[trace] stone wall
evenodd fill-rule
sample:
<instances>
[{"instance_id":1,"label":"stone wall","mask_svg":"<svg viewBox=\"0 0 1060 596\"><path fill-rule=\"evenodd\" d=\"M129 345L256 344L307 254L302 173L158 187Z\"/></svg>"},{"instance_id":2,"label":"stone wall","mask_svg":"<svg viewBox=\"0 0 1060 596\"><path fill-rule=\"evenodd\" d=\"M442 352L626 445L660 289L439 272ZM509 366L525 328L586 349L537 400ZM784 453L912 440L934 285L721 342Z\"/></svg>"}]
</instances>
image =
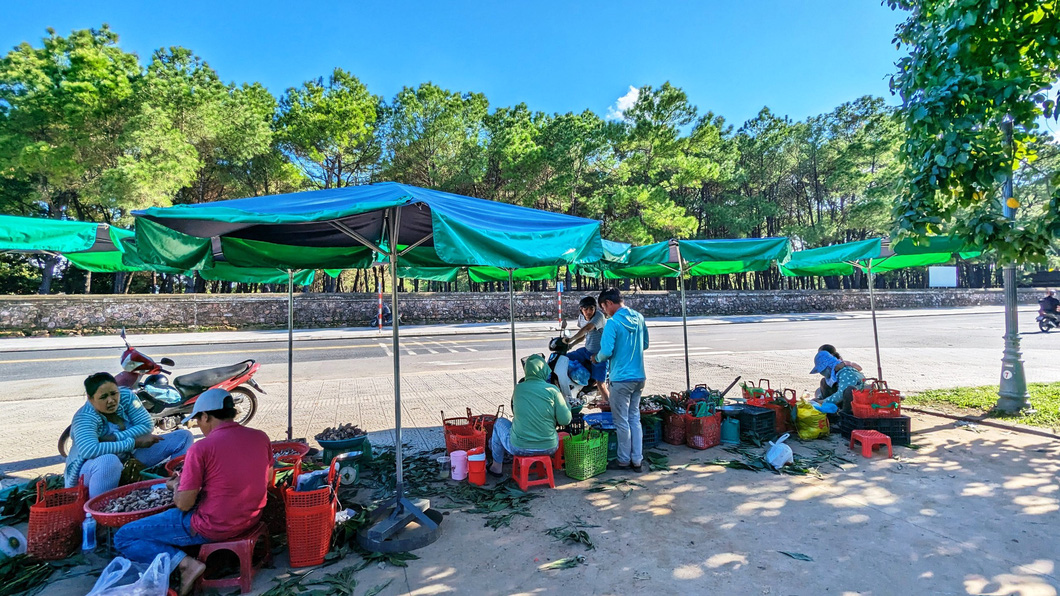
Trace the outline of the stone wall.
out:
<instances>
[{"instance_id":1,"label":"stone wall","mask_svg":"<svg viewBox=\"0 0 1060 596\"><path fill-rule=\"evenodd\" d=\"M0 296L0 335L31 335L108 332L121 327L141 331L172 331L287 327L287 295L281 294L192 295ZM687 292L688 315L731 315L869 310L869 295L864 289L827 291ZM402 321L410 324L492 322L509 320L508 293L409 293L400 295ZM295 295L295 328L361 327L378 312L376 294L299 294ZM932 290L886 290L876 292L877 305L880 310L991 305L1003 305L1002 290L936 289ZM627 303L648 317L681 316L679 292L643 291L627 294ZM555 293L517 293L515 301L516 315L519 320L549 320L556 316ZM577 317L577 292L564 293L564 310L567 317ZM1042 291L1028 288L1020 291L1021 304L1035 304Z\"/></svg>"}]
</instances>

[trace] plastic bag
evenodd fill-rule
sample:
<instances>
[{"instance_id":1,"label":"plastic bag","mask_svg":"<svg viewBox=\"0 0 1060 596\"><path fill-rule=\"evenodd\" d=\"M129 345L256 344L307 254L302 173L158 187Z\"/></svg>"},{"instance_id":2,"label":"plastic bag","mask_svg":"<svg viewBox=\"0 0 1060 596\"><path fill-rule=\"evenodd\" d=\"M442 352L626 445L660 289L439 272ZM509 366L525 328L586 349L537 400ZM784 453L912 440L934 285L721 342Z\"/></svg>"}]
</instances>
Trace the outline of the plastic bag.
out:
<instances>
[{"instance_id":1,"label":"plastic bag","mask_svg":"<svg viewBox=\"0 0 1060 596\"><path fill-rule=\"evenodd\" d=\"M785 433L774 442L769 442L769 448L766 455L766 459L771 466L778 470L784 466L793 462L793 454L792 450L784 441L789 438L789 434Z\"/></svg>"},{"instance_id":2,"label":"plastic bag","mask_svg":"<svg viewBox=\"0 0 1060 596\"><path fill-rule=\"evenodd\" d=\"M120 557L113 559L103 571L92 589L86 596L166 596L169 588L169 577L171 570L171 563L170 556L166 553L160 553L135 582L123 585L118 585L126 575L132 566L131 562L127 559Z\"/></svg>"},{"instance_id":3,"label":"plastic bag","mask_svg":"<svg viewBox=\"0 0 1060 596\"><path fill-rule=\"evenodd\" d=\"M800 439L809 440L828 436L829 430L827 415L819 411L811 404L805 401L801 401L797 406L796 419L796 427Z\"/></svg>"},{"instance_id":4,"label":"plastic bag","mask_svg":"<svg viewBox=\"0 0 1060 596\"><path fill-rule=\"evenodd\" d=\"M830 402L826 402L818 404L812 404L817 410L823 413L828 414L834 414L838 412L838 405L834 403Z\"/></svg>"},{"instance_id":5,"label":"plastic bag","mask_svg":"<svg viewBox=\"0 0 1060 596\"><path fill-rule=\"evenodd\" d=\"M590 371L580 362L576 360L570 360L568 366L568 376L575 384L584 386L589 384L590 378Z\"/></svg>"}]
</instances>

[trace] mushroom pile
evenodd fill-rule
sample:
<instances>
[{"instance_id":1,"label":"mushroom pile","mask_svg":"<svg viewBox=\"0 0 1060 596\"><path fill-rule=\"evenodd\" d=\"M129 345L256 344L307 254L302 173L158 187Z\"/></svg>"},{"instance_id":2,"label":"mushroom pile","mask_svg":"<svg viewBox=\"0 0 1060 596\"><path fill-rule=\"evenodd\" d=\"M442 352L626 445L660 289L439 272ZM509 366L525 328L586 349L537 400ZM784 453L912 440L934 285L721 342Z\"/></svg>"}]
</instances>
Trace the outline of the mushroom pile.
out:
<instances>
[{"instance_id":1,"label":"mushroom pile","mask_svg":"<svg viewBox=\"0 0 1060 596\"><path fill-rule=\"evenodd\" d=\"M173 492L166 488L143 488L134 490L127 494L116 498L107 503L103 510L104 513L124 513L140 511L166 506L173 503Z\"/></svg>"},{"instance_id":2,"label":"mushroom pile","mask_svg":"<svg viewBox=\"0 0 1060 596\"><path fill-rule=\"evenodd\" d=\"M319 441L340 441L353 439L367 434L368 432L350 423L346 423L333 428L329 427L314 437Z\"/></svg>"}]
</instances>

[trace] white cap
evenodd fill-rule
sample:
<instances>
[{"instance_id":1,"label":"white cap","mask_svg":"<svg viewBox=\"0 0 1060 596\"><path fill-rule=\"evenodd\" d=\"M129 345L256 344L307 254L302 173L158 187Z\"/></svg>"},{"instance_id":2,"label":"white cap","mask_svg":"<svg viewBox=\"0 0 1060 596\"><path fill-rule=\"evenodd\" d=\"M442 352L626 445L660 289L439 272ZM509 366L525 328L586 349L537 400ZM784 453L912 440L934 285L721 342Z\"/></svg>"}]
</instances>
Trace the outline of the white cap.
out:
<instances>
[{"instance_id":1,"label":"white cap","mask_svg":"<svg viewBox=\"0 0 1060 596\"><path fill-rule=\"evenodd\" d=\"M183 420L185 424L191 420L197 415L204 412L219 410L224 408L225 397L229 399L231 404L231 394L226 390L218 388L213 388L204 392L197 397L194 407L190 415Z\"/></svg>"}]
</instances>

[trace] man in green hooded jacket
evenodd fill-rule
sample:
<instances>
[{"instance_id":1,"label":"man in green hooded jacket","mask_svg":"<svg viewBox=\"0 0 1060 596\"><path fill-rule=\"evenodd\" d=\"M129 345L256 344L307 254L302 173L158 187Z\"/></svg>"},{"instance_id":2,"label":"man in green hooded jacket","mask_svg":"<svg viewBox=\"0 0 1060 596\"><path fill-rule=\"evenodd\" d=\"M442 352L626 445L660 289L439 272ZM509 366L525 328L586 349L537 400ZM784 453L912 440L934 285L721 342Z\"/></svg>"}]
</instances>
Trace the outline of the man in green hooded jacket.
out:
<instances>
[{"instance_id":1,"label":"man in green hooded jacket","mask_svg":"<svg viewBox=\"0 0 1060 596\"><path fill-rule=\"evenodd\" d=\"M497 476L502 475L503 462L508 455L523 456L550 455L556 451L558 444L556 426L570 424L572 416L569 407L558 388L548 382L550 374L546 360L536 353L527 359L524 366L525 378L515 388L512 399L513 420L499 419L495 422L490 448L494 460L489 472Z\"/></svg>"}]
</instances>

